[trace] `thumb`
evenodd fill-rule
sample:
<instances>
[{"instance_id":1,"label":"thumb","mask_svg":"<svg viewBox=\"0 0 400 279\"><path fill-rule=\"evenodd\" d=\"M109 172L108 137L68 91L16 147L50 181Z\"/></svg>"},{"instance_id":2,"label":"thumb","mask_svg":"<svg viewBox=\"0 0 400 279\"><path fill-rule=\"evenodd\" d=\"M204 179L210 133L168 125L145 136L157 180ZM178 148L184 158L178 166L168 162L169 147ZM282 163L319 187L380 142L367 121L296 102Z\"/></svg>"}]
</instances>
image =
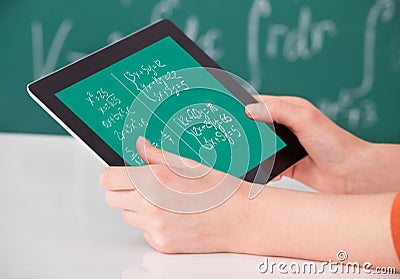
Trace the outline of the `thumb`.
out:
<instances>
[{"instance_id":1,"label":"thumb","mask_svg":"<svg viewBox=\"0 0 400 279\"><path fill-rule=\"evenodd\" d=\"M140 135L136 143L136 149L141 159L147 164L163 164L176 167L193 167L199 165L199 163L193 160L179 156L174 154L155 147L146 139Z\"/></svg>"},{"instance_id":2,"label":"thumb","mask_svg":"<svg viewBox=\"0 0 400 279\"><path fill-rule=\"evenodd\" d=\"M308 114L312 113L312 109L293 104L280 99L272 99L268 100L263 100L263 102L250 104L246 106L245 112L248 117L255 120L269 123L274 122L281 124L287 127L296 133L300 131L304 125L307 120L309 116Z\"/></svg>"},{"instance_id":3,"label":"thumb","mask_svg":"<svg viewBox=\"0 0 400 279\"><path fill-rule=\"evenodd\" d=\"M151 143L143 137L139 137L136 144L136 148L139 155L145 163L150 164L156 164L165 165L172 171L177 175L186 178L196 179L204 176L211 172L212 168L206 166L196 161L183 157L174 154L157 148L151 145Z\"/></svg>"},{"instance_id":4,"label":"thumb","mask_svg":"<svg viewBox=\"0 0 400 279\"><path fill-rule=\"evenodd\" d=\"M161 150L154 147L148 140L141 136L137 139L136 145L136 149L141 159L147 164L162 164L164 163L162 151Z\"/></svg>"}]
</instances>

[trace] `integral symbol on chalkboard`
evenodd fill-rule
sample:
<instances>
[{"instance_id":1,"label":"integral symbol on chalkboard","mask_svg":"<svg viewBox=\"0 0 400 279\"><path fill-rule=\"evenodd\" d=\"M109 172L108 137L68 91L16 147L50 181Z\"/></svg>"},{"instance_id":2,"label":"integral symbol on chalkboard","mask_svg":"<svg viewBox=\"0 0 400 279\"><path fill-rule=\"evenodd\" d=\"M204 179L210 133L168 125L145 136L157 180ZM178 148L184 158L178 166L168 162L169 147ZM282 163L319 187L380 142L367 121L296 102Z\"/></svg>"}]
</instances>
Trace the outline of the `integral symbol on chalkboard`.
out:
<instances>
[{"instance_id":1,"label":"integral symbol on chalkboard","mask_svg":"<svg viewBox=\"0 0 400 279\"><path fill-rule=\"evenodd\" d=\"M364 38L363 69L363 77L360 85L356 88L341 90L336 101L332 102L325 99L320 99L318 106L322 111L334 120L337 120L342 117L347 120L347 125L352 128L362 127L367 129L377 123L378 117L376 106L373 100L367 97L368 93L372 90L374 84L376 55L375 50L378 24L380 19L384 22L388 22L393 19L396 7L394 0L379 0L371 8L367 17Z\"/></svg>"}]
</instances>

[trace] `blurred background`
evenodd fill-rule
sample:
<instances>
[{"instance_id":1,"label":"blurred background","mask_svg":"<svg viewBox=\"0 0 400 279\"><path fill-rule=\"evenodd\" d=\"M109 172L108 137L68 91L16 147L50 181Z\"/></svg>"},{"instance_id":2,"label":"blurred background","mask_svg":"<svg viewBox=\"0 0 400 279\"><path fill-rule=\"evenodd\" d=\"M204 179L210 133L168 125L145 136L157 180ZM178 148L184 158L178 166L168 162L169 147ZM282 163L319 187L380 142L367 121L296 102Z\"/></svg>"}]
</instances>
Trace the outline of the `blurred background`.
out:
<instances>
[{"instance_id":1,"label":"blurred background","mask_svg":"<svg viewBox=\"0 0 400 279\"><path fill-rule=\"evenodd\" d=\"M0 5L1 62L0 75L1 86L0 119L0 132L18 133L65 134L64 130L28 97L25 88L27 83L74 61L131 33L161 18L169 18L225 69L238 75L251 83L262 93L282 95L297 95L308 98L341 126L366 139L374 141L399 142L400 138L399 111L400 93L400 0L358 0L349 2L344 0L254 0L248 1L212 0L109 0L99 1L1 0Z\"/></svg>"}]
</instances>

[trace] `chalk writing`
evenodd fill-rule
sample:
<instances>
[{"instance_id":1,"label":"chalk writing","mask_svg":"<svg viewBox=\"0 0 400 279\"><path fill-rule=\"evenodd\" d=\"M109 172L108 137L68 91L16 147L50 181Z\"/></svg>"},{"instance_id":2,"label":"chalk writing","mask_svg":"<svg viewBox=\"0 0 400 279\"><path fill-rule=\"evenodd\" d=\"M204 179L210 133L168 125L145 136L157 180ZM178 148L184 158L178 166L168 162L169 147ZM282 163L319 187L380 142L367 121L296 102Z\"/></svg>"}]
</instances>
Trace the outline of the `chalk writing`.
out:
<instances>
[{"instance_id":1,"label":"chalk writing","mask_svg":"<svg viewBox=\"0 0 400 279\"><path fill-rule=\"evenodd\" d=\"M170 144L175 144L175 141L172 136L168 132L164 131L160 131L160 139L155 141L150 142L154 147L159 148L163 148L164 143L168 142ZM127 157L130 161L130 164L134 163L135 164L139 166L140 166L145 164L143 160L142 160L137 152L131 148L127 146L123 148Z\"/></svg>"},{"instance_id":2,"label":"chalk writing","mask_svg":"<svg viewBox=\"0 0 400 279\"><path fill-rule=\"evenodd\" d=\"M116 123L124 120L127 114L128 115L130 112L129 107L124 108L118 107L115 112L110 112L106 119L101 122L104 127L106 128L110 128Z\"/></svg>"},{"instance_id":3,"label":"chalk writing","mask_svg":"<svg viewBox=\"0 0 400 279\"><path fill-rule=\"evenodd\" d=\"M131 148L127 147L124 148L125 154L125 159L130 159L130 164L134 163L135 164L138 166L144 165L144 161L140 158L139 154Z\"/></svg>"},{"instance_id":4,"label":"chalk writing","mask_svg":"<svg viewBox=\"0 0 400 279\"><path fill-rule=\"evenodd\" d=\"M291 5L298 10L294 25L278 20L282 12L275 7L275 2L268 0L253 0L242 13L246 13L247 23L246 34L239 35L247 38L241 47L247 51L248 77L251 84L257 89L261 88L263 77L267 75L263 60L270 61L282 58L289 63L295 63L301 61L311 61L319 55L334 38L347 30L339 30L341 25L330 18L312 9L312 4L305 1L298 1L300 5ZM334 120L345 120L349 128L369 128L378 123L379 117L377 104L370 96L375 84L377 55L376 42L378 37L379 25L393 21L397 2L393 0L378 0L373 2L366 16L363 43L362 62L362 79L353 86L346 85L338 91L337 97L331 99L316 97L318 107ZM69 49L73 44L77 26L72 15L61 19L54 28L49 28L40 20L33 20L30 25L32 52L32 74L35 79L53 71L66 61L73 62L87 55L88 49ZM184 32L215 60L220 60L225 54L223 41L229 37L229 33L225 34L218 26L208 26L198 14L190 12L184 8L185 2L180 0L157 0L143 17L152 22L162 18L169 18L175 21L182 27ZM160 102L189 88L184 80L177 78L169 78L170 83L166 82L166 73L159 72L153 67L156 60L148 65L126 72L126 79L136 80L132 84L152 102ZM109 101L96 108L104 118L104 126L112 128L120 116L113 114L126 112L126 108L120 107L117 100L110 97ZM400 51L397 43L391 50L391 70L398 72L400 68ZM112 43L123 38L125 34L118 30L110 30L104 35L104 43ZM122 0L115 3L124 9L137 9L132 0ZM144 75L153 77L151 81L143 81L140 71ZM399 39L393 35L393 45ZM159 61L159 70L163 64ZM173 70L168 75L173 76Z\"/></svg>"},{"instance_id":5,"label":"chalk writing","mask_svg":"<svg viewBox=\"0 0 400 279\"><path fill-rule=\"evenodd\" d=\"M266 50L267 57L272 58L272 59L278 56L278 47L280 42L280 38L282 38L282 49L283 57L289 62L294 62L298 60L309 60L322 51L325 40L325 35L336 35L337 32L335 23L331 20L326 19L317 22L313 22L311 9L307 6L302 6L299 12L298 26L291 31L287 26L280 24L270 24L269 29Z\"/></svg>"},{"instance_id":6,"label":"chalk writing","mask_svg":"<svg viewBox=\"0 0 400 279\"><path fill-rule=\"evenodd\" d=\"M33 21L31 25L32 39L33 75L34 79L36 79L55 70L59 57L64 45L67 38L73 26L72 20L68 19L64 19L60 25L57 31L55 36L52 41L49 50L48 55L44 59L44 48L43 43L44 39L43 32L43 27L41 21Z\"/></svg>"},{"instance_id":7,"label":"chalk writing","mask_svg":"<svg viewBox=\"0 0 400 279\"><path fill-rule=\"evenodd\" d=\"M359 87L351 89L344 89L339 93L337 101L331 102L325 99L320 99L318 104L320 109L326 114L334 120L336 120L340 117L347 119L349 127L355 128L361 125L368 129L378 121L378 117L376 109L376 105L370 98L365 98L372 89L374 83L375 71L375 53L377 26L380 18L385 22L389 22L394 17L395 9L395 2L392 0L379 0L373 5L368 14L366 22L366 28L364 36L363 72L363 77Z\"/></svg>"},{"instance_id":8,"label":"chalk writing","mask_svg":"<svg viewBox=\"0 0 400 279\"><path fill-rule=\"evenodd\" d=\"M164 143L175 144L175 140L173 138L171 134L165 131L160 131L160 139L156 141L151 142L151 144L157 148L163 148Z\"/></svg>"},{"instance_id":9,"label":"chalk writing","mask_svg":"<svg viewBox=\"0 0 400 279\"><path fill-rule=\"evenodd\" d=\"M107 111L116 106L121 104L121 100L118 98L112 93L111 94L106 91L102 88L100 88L100 89L95 92L97 93L92 93L89 91L85 94L88 96L84 99L87 101L92 105L90 106L95 106L96 102L102 101L102 103L98 106L98 110L104 115Z\"/></svg>"},{"instance_id":10,"label":"chalk writing","mask_svg":"<svg viewBox=\"0 0 400 279\"><path fill-rule=\"evenodd\" d=\"M87 91L86 96L84 100L89 103L92 108L97 110L101 115L101 124L106 128L111 128L114 124L124 120L125 116L130 113L129 107L121 108L121 100L113 93L111 93L103 88L100 88L94 91Z\"/></svg>"},{"instance_id":11,"label":"chalk writing","mask_svg":"<svg viewBox=\"0 0 400 279\"><path fill-rule=\"evenodd\" d=\"M248 35L247 42L247 54L248 58L250 79L249 82L257 89L259 89L261 85L261 70L259 52L259 28L261 19L269 17L271 13L271 6L269 0L255 0L250 10L248 23L247 34Z\"/></svg>"},{"instance_id":12,"label":"chalk writing","mask_svg":"<svg viewBox=\"0 0 400 279\"><path fill-rule=\"evenodd\" d=\"M121 100L114 94L102 87L93 91L87 91L84 100L96 113L100 115L100 122L103 127L107 129L112 129L112 133L117 137L119 141L123 141L126 137L127 134L132 134L138 129L147 127L148 125L147 121L142 117L135 118L134 116L137 112L131 110L129 106L122 106ZM128 115L131 115L128 121L124 123L125 120ZM122 126L122 129L118 128Z\"/></svg>"},{"instance_id":13,"label":"chalk writing","mask_svg":"<svg viewBox=\"0 0 400 279\"><path fill-rule=\"evenodd\" d=\"M166 65L161 63L160 60L154 60L153 63L147 66L142 65L139 70L131 71L126 71L123 76L128 80L134 85L136 90L145 95L150 101L155 102L160 102L169 97L173 95L179 96L180 92L185 91L189 89L189 87L185 81L182 76L177 75L176 70L168 71L164 74L160 75L159 69L166 67ZM151 77L152 81L148 83L148 77Z\"/></svg>"},{"instance_id":14,"label":"chalk writing","mask_svg":"<svg viewBox=\"0 0 400 279\"><path fill-rule=\"evenodd\" d=\"M214 113L218 111L218 108L214 105L210 103L209 102L206 106L201 109L195 108L187 108L184 113L179 114L178 116L174 117L173 121L180 126L184 128L189 126L197 120L197 121L203 118L210 113Z\"/></svg>"},{"instance_id":15,"label":"chalk writing","mask_svg":"<svg viewBox=\"0 0 400 279\"><path fill-rule=\"evenodd\" d=\"M224 53L223 49L217 46L217 42L221 40L222 34L221 30L217 28L211 28L202 35L199 35L200 27L200 20L196 15L190 14L188 17L184 26L184 32L187 36L198 44L209 56L215 60L218 60L223 57ZM152 10L150 17L150 22L154 22L160 19L165 18L170 18L176 15L176 11L180 6L182 4L180 0L161 0L156 4Z\"/></svg>"},{"instance_id":16,"label":"chalk writing","mask_svg":"<svg viewBox=\"0 0 400 279\"><path fill-rule=\"evenodd\" d=\"M121 141L125 140L126 136L133 133L139 128L144 128L148 127L148 121L142 117L141 117L138 119L129 118L129 119L128 123L125 123L122 130L121 131L115 130L114 131L114 136L115 134L120 141Z\"/></svg>"},{"instance_id":17,"label":"chalk writing","mask_svg":"<svg viewBox=\"0 0 400 279\"><path fill-rule=\"evenodd\" d=\"M188 108L183 112L174 117L173 121L186 131L189 134L193 136L204 149L209 150L213 150L220 143L227 142L231 145L235 145L235 138L240 138L241 134L233 122L233 117L226 113L218 113L219 109L214 105L209 103L200 108Z\"/></svg>"},{"instance_id":18,"label":"chalk writing","mask_svg":"<svg viewBox=\"0 0 400 279\"><path fill-rule=\"evenodd\" d=\"M160 60L154 60L151 64L147 65L141 65L140 68L135 71L131 72L127 72L128 75L132 78L133 78L133 81L136 81L136 79L140 80L140 79L143 75L147 75L158 76L158 70L165 67L166 65L161 63Z\"/></svg>"},{"instance_id":19,"label":"chalk writing","mask_svg":"<svg viewBox=\"0 0 400 279\"><path fill-rule=\"evenodd\" d=\"M286 61L291 62L295 62L299 60L309 60L319 53L323 50L325 40L327 35L333 36L337 34L336 24L332 20L326 19L317 22L313 22L311 9L307 6L302 6L299 12L297 27L291 30L285 24L270 23L267 25L266 58L273 59L279 56L279 47L282 46L282 54ZM249 64L250 82L256 89L260 89L261 83L261 73L260 58L261 54L259 50L260 44L259 38L260 36L260 28L261 20L271 17L273 13L271 5L269 0L254 0L249 13L248 28L247 54Z\"/></svg>"},{"instance_id":20,"label":"chalk writing","mask_svg":"<svg viewBox=\"0 0 400 279\"><path fill-rule=\"evenodd\" d=\"M37 20L31 22L33 71L33 78L37 79L55 70L60 58L64 58L69 62L74 62L86 56L86 52L67 49L62 53L67 40L73 27L73 21L68 18L63 19L52 40L46 58L44 52L45 48L44 46L43 25L41 21ZM221 39L222 35L221 29L211 28L202 35L199 35L200 23L198 17L190 14L185 25L184 32L204 50L207 54L215 60L218 60L223 57L223 49L215 45ZM150 21L153 22L163 18L168 18L174 16L174 11L180 4L180 0L162 0L152 8L150 15ZM107 35L105 41L110 44L124 38L123 32L116 30ZM132 0L121 0L121 6L125 8L132 8Z\"/></svg>"}]
</instances>

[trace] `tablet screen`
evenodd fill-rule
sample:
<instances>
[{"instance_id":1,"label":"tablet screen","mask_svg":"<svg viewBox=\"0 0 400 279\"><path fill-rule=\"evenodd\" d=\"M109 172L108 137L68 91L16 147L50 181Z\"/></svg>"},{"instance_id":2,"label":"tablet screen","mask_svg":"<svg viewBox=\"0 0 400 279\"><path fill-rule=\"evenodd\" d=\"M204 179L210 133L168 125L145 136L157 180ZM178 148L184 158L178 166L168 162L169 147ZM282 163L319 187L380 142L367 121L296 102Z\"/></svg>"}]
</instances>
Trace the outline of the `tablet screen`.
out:
<instances>
[{"instance_id":1,"label":"tablet screen","mask_svg":"<svg viewBox=\"0 0 400 279\"><path fill-rule=\"evenodd\" d=\"M144 136L155 146L184 157L190 158L224 172L240 177L286 146L285 142L265 124L248 119L244 113L244 105L206 69L191 56L172 37L168 36L153 44L56 93L56 97L118 154L128 165L135 166L144 164L136 152L135 143L139 135Z\"/></svg>"}]
</instances>

